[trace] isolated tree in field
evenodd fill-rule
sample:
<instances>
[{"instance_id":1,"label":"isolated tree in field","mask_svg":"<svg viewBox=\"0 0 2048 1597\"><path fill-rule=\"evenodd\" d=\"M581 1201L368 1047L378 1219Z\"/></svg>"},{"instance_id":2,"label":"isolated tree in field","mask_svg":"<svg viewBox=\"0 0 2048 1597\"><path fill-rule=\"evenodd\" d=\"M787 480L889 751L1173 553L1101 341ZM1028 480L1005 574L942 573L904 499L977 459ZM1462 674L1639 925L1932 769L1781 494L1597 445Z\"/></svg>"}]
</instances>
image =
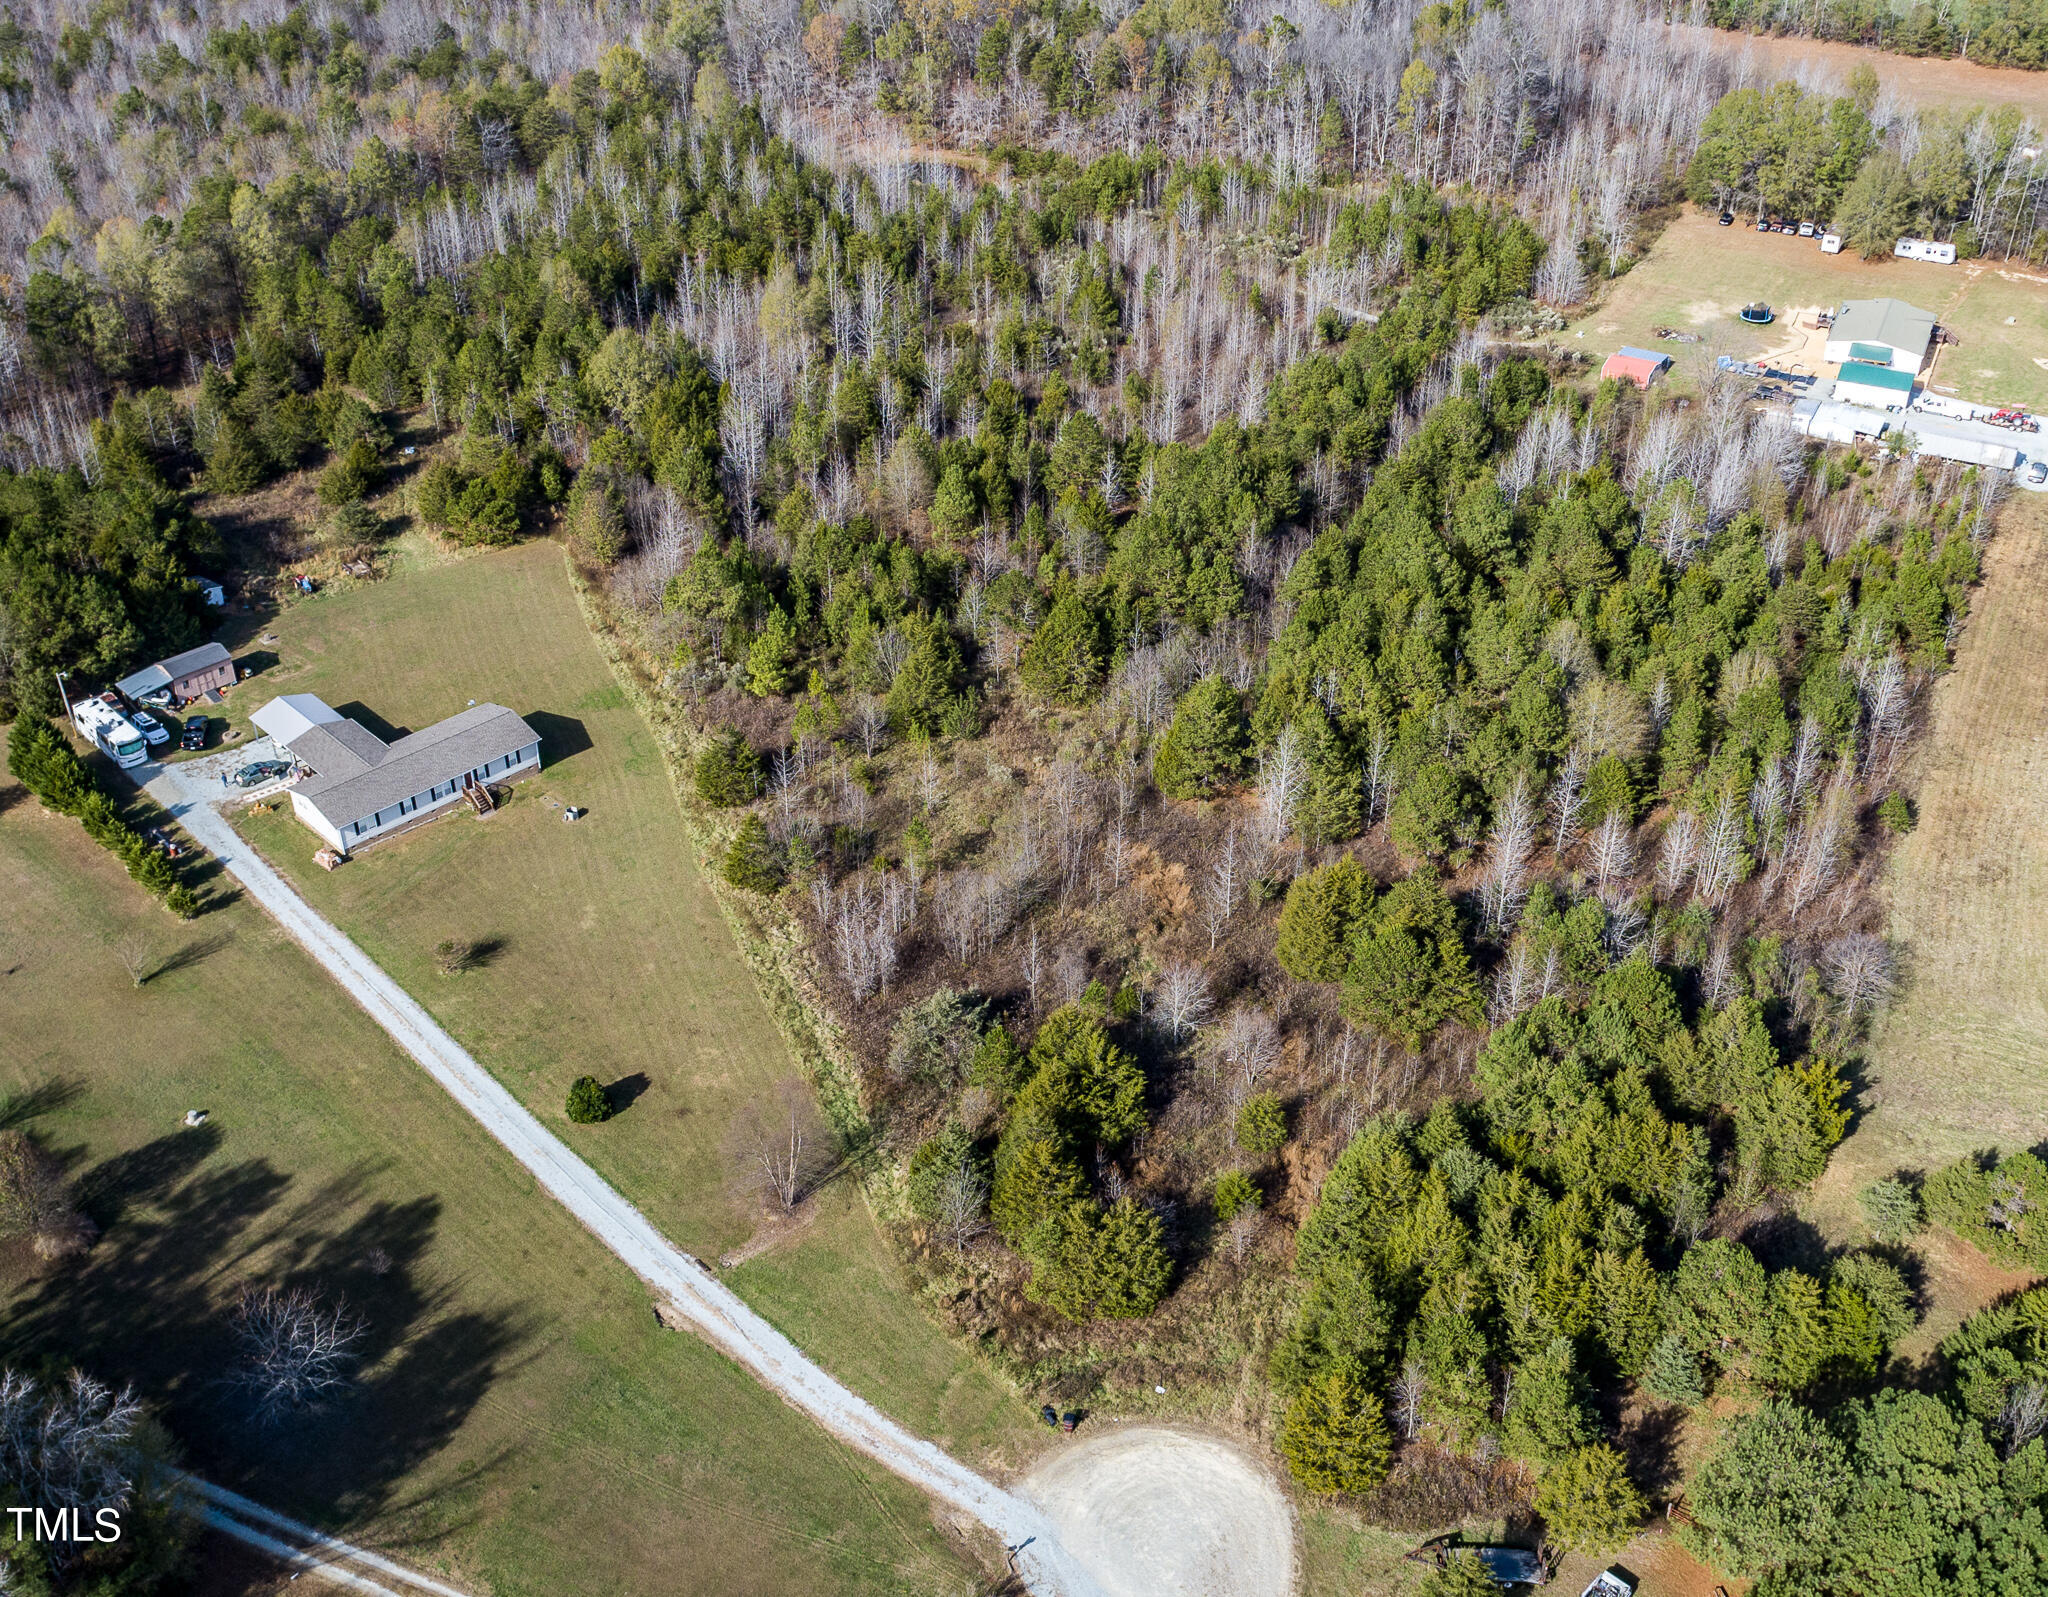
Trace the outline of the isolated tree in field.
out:
<instances>
[{"instance_id":1,"label":"isolated tree in field","mask_svg":"<svg viewBox=\"0 0 2048 1597\"><path fill-rule=\"evenodd\" d=\"M1290 1404L1283 1422L1280 1445L1294 1479L1308 1491L1326 1495L1363 1495L1385 1478L1390 1464L1391 1440L1379 1401L1342 1369L1332 1369L1304 1384Z\"/></svg>"},{"instance_id":2,"label":"isolated tree in field","mask_svg":"<svg viewBox=\"0 0 2048 1597\"><path fill-rule=\"evenodd\" d=\"M1565 1551L1595 1557L1611 1556L1629 1542L1646 1513L1646 1504L1627 1474L1621 1455L1612 1447L1600 1444L1579 1448L1546 1469L1538 1486L1534 1505L1545 1522L1546 1542Z\"/></svg>"},{"instance_id":3,"label":"isolated tree in field","mask_svg":"<svg viewBox=\"0 0 2048 1597\"><path fill-rule=\"evenodd\" d=\"M309 1288L248 1287L243 1291L233 1316L240 1356L232 1380L249 1395L263 1424L273 1424L348 1385L359 1360L358 1348L369 1327L342 1301L330 1304Z\"/></svg>"},{"instance_id":4,"label":"isolated tree in field","mask_svg":"<svg viewBox=\"0 0 2048 1597\"><path fill-rule=\"evenodd\" d=\"M582 1075L574 1081L568 1093L566 1107L567 1116L574 1124L595 1124L609 1119L613 1112L613 1105L602 1083L594 1075Z\"/></svg>"},{"instance_id":5,"label":"isolated tree in field","mask_svg":"<svg viewBox=\"0 0 2048 1597\"><path fill-rule=\"evenodd\" d=\"M1845 1005L1851 1017L1883 1003L1895 989L1894 964L1891 947L1884 937L1871 933L1850 933L1831 940L1823 951L1822 965L1830 987Z\"/></svg>"},{"instance_id":6,"label":"isolated tree in field","mask_svg":"<svg viewBox=\"0 0 2048 1597\"><path fill-rule=\"evenodd\" d=\"M749 1105L736 1115L728 1141L728 1151L739 1187L756 1192L770 1209L787 1214L796 1210L838 1165L838 1147L819 1114L808 1088L800 1081L784 1082L767 1102Z\"/></svg>"},{"instance_id":7,"label":"isolated tree in field","mask_svg":"<svg viewBox=\"0 0 2048 1597\"><path fill-rule=\"evenodd\" d=\"M1182 699L1154 758L1154 781L1164 795L1178 799L1206 798L1238 781L1243 769L1246 737L1242 705L1238 691L1221 675L1203 677Z\"/></svg>"}]
</instances>

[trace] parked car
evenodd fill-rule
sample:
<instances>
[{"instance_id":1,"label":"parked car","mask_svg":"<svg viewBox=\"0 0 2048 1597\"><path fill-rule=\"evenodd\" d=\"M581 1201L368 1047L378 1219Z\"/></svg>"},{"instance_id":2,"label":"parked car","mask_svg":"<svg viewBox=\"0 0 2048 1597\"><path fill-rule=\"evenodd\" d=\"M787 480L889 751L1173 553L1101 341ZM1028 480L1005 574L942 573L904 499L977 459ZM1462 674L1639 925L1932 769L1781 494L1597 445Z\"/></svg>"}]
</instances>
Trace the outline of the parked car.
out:
<instances>
[{"instance_id":1,"label":"parked car","mask_svg":"<svg viewBox=\"0 0 2048 1597\"><path fill-rule=\"evenodd\" d=\"M204 715L193 715L184 722L180 739L180 747L185 750L202 750L206 745L209 727L209 718Z\"/></svg>"},{"instance_id":2,"label":"parked car","mask_svg":"<svg viewBox=\"0 0 2048 1597\"><path fill-rule=\"evenodd\" d=\"M1582 1597L1632 1597L1636 1590L1636 1582L1618 1569L1610 1567L1596 1575L1582 1593Z\"/></svg>"},{"instance_id":3,"label":"parked car","mask_svg":"<svg viewBox=\"0 0 2048 1597\"><path fill-rule=\"evenodd\" d=\"M1815 224L1809 221L1803 221L1798 224L1798 237L1809 238L1814 236L1816 232Z\"/></svg>"},{"instance_id":4,"label":"parked car","mask_svg":"<svg viewBox=\"0 0 2048 1597\"><path fill-rule=\"evenodd\" d=\"M157 747L170 742L170 732L147 711L137 709L130 712L127 718L143 736L148 747Z\"/></svg>"},{"instance_id":5,"label":"parked car","mask_svg":"<svg viewBox=\"0 0 2048 1597\"><path fill-rule=\"evenodd\" d=\"M1719 225L1725 227L1732 226L1735 221L1735 217L1733 211L1723 210L1719 215L1718 221Z\"/></svg>"},{"instance_id":6,"label":"parked car","mask_svg":"<svg viewBox=\"0 0 2048 1597\"><path fill-rule=\"evenodd\" d=\"M2039 485L2048 481L2048 460L2036 460L2029 465L2027 473L2027 483L2034 485Z\"/></svg>"},{"instance_id":7,"label":"parked car","mask_svg":"<svg viewBox=\"0 0 2048 1597\"><path fill-rule=\"evenodd\" d=\"M234 779L237 785L244 788L255 787L267 781L280 779L289 774L291 767L287 761L259 761L244 767L237 773Z\"/></svg>"}]
</instances>

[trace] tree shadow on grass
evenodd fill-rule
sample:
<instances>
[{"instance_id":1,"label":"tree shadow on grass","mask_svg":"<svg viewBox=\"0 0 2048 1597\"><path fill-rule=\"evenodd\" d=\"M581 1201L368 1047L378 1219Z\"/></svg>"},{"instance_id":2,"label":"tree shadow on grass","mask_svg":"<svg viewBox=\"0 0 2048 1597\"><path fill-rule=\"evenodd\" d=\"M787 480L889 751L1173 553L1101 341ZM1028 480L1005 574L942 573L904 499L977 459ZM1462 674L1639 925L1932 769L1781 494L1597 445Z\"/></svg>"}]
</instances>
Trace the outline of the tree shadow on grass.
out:
<instances>
[{"instance_id":1,"label":"tree shadow on grass","mask_svg":"<svg viewBox=\"0 0 2048 1597\"><path fill-rule=\"evenodd\" d=\"M31 1367L77 1364L134 1388L158 1408L197 1470L282 1509L329 1521L378 1512L419 1464L443 1447L536 1328L525 1310L477 1309L428 1279L427 1257L442 1216L440 1198L372 1199L365 1186L375 1167L360 1167L291 1202L293 1178L262 1158L232 1162L221 1158L219 1133L205 1127L166 1136L82 1170L76 1190L104 1234L90 1254L29 1284L0 1332L0 1358ZM286 1425L259 1427L229 1381L239 1358L232 1313L237 1293L249 1284L313 1288L328 1302L344 1301L365 1323L358 1378L332 1402L294 1414Z\"/></svg>"},{"instance_id":2,"label":"tree shadow on grass","mask_svg":"<svg viewBox=\"0 0 2048 1597\"><path fill-rule=\"evenodd\" d=\"M0 1095L0 1130L23 1128L39 1118L63 1108L81 1096L85 1089L78 1079L53 1077L24 1090Z\"/></svg>"}]
</instances>

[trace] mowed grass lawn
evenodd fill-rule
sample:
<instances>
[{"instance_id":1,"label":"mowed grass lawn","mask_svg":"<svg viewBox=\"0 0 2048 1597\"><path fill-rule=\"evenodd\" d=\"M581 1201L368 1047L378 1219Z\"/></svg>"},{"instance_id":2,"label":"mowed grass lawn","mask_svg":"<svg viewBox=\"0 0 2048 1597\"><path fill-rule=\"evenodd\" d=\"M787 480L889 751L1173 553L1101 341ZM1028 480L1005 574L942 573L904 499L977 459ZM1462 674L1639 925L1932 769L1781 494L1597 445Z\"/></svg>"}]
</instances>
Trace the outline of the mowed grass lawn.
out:
<instances>
[{"instance_id":1,"label":"mowed grass lawn","mask_svg":"<svg viewBox=\"0 0 2048 1597\"><path fill-rule=\"evenodd\" d=\"M279 664L235 692L238 721L277 693L308 692L399 729L419 729L475 700L507 703L543 733L543 771L509 788L509 801L490 817L453 813L373 846L332 874L312 863L317 841L284 806L246 814L242 827L259 848L525 1102L683 1247L713 1260L751 1235L758 1210L733 1192L731 1146L736 1118L773 1099L795 1068L689 848L662 755L587 631L558 547L537 542L299 603L273 623ZM732 1284L821 1363L911 1427L971 1460L1003 1455L1032 1436L1032 1413L979 1360L944 1336L906 1292L887 1243L852 1185L825 1193L813 1222L788 1243L732 1272ZM563 1111L568 1084L585 1072L622 1088L631 1105L601 1126L573 1126ZM448 938L496 945L484 966L452 978L438 973L434 950ZM589 810L572 824L549 801Z\"/></svg>"},{"instance_id":2,"label":"mowed grass lawn","mask_svg":"<svg viewBox=\"0 0 2048 1597\"><path fill-rule=\"evenodd\" d=\"M1971 402L2048 406L2048 333L2048 278L2022 265L1974 261L1948 266L1889 258L1868 263L1852 253L1824 256L1814 240L1718 225L1715 213L1689 209L1661 233L1646 257L1604 288L1600 301L1571 322L1561 339L1599 360L1625 343L1660 350L1673 356L1678 383L1696 382L1719 353L1746 359L1783 348L1792 334L1787 318L1794 309L1836 305L1849 298L1896 297L1931 313L1961 341L1942 349L1931 381ZM1737 319L1738 310L1751 301L1770 303L1781 318L1771 326L1751 327ZM1669 327L1701 334L1700 344L1658 343L1655 329Z\"/></svg>"},{"instance_id":3,"label":"mowed grass lawn","mask_svg":"<svg viewBox=\"0 0 2048 1597\"><path fill-rule=\"evenodd\" d=\"M0 1255L0 1350L9 1362L72 1361L136 1386L158 1404L196 1468L261 1500L362 1538L498 1597L610 1597L614 1594L965 1591L971 1582L917 1493L843 1447L693 1337L657 1329L644 1287L560 1209L251 904L237 901L181 927L148 902L107 854L0 778L0 1089L29 1095L31 1128L64 1156L104 1236L83 1262L43 1275L19 1246ZM346 1297L370 1325L359 1389L326 1411L271 1432L253 1428L219 1378L235 1356L227 1316L237 1290L249 1282L310 1285ZM118 953L135 936L174 966L135 989ZM180 1128L192 1107L211 1112L202 1130Z\"/></svg>"}]
</instances>

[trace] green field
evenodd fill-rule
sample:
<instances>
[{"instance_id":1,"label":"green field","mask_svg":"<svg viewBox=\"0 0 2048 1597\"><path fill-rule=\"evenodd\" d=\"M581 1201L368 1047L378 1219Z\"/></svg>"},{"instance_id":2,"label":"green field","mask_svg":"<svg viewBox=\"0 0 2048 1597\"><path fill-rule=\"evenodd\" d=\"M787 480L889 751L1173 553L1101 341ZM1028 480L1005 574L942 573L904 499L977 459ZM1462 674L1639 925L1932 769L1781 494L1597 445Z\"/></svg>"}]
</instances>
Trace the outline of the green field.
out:
<instances>
[{"instance_id":1,"label":"green field","mask_svg":"<svg viewBox=\"0 0 2048 1597\"><path fill-rule=\"evenodd\" d=\"M756 1209L733 1191L730 1147L735 1119L792 1075L794 1066L686 842L677 801L659 750L586 630L558 547L538 543L300 602L272 624L278 663L235 692L237 721L279 692L310 692L397 729L422 727L476 699L508 703L543 733L543 768L489 818L454 813L370 848L332 874L312 863L317 840L283 807L246 816L244 830L263 852L549 1124L684 1248L713 1259L753 1233ZM850 1181L825 1193L812 1222L789 1241L731 1272L730 1283L820 1362L916 1430L969 1459L1008 1455L1032 1436L1032 1411L975 1359L941 1333L912 1299L860 1194ZM562 1109L568 1083L582 1073L630 1086L631 1107L601 1127L572 1126ZM437 973L434 949L451 937L497 945L483 967L452 978ZM589 810L572 826L548 801Z\"/></svg>"},{"instance_id":2,"label":"green field","mask_svg":"<svg viewBox=\"0 0 2048 1597\"><path fill-rule=\"evenodd\" d=\"M1689 209L1659 236L1647 256L1602 289L1599 300L1570 323L1560 341L1599 360L1624 343L1662 350L1675 359L1674 380L1694 384L1720 353L1746 359L1783 351L1799 335L1790 314L1855 298L1893 297L1933 313L1961 342L1941 350L1930 381L1968 401L2048 408L2048 304L2048 282L2022 266L1972 261L1949 266L1894 259L1866 262L1851 254L1823 256L1813 240L1718 226L1713 214ZM1757 329L1736 319L1741 306L1756 300L1773 305L1779 322ZM1696 345L1657 341L1659 326L1700 334ZM1806 369L1821 370L1817 348Z\"/></svg>"},{"instance_id":3,"label":"green field","mask_svg":"<svg viewBox=\"0 0 2048 1597\"><path fill-rule=\"evenodd\" d=\"M0 1088L27 1096L27 1123L65 1158L105 1236L84 1263L42 1278L19 1247L0 1255L9 1302L3 1342L9 1360L72 1359L136 1385L158 1403L198 1469L265 1501L359 1536L502 1597L712 1590L731 1593L964 1591L969 1577L915 1492L845 1449L694 1338L657 1329L642 1286L571 1220L253 906L235 902L182 927L146 901L111 858L0 778ZM347 1297L371 1322L370 1362L353 1396L282 1431L254 1431L215 1379L232 1356L225 1308L245 1281L308 1283ZM135 936L172 966L135 989L118 953ZM179 1128L189 1107L212 1111L203 1130Z\"/></svg>"}]
</instances>

